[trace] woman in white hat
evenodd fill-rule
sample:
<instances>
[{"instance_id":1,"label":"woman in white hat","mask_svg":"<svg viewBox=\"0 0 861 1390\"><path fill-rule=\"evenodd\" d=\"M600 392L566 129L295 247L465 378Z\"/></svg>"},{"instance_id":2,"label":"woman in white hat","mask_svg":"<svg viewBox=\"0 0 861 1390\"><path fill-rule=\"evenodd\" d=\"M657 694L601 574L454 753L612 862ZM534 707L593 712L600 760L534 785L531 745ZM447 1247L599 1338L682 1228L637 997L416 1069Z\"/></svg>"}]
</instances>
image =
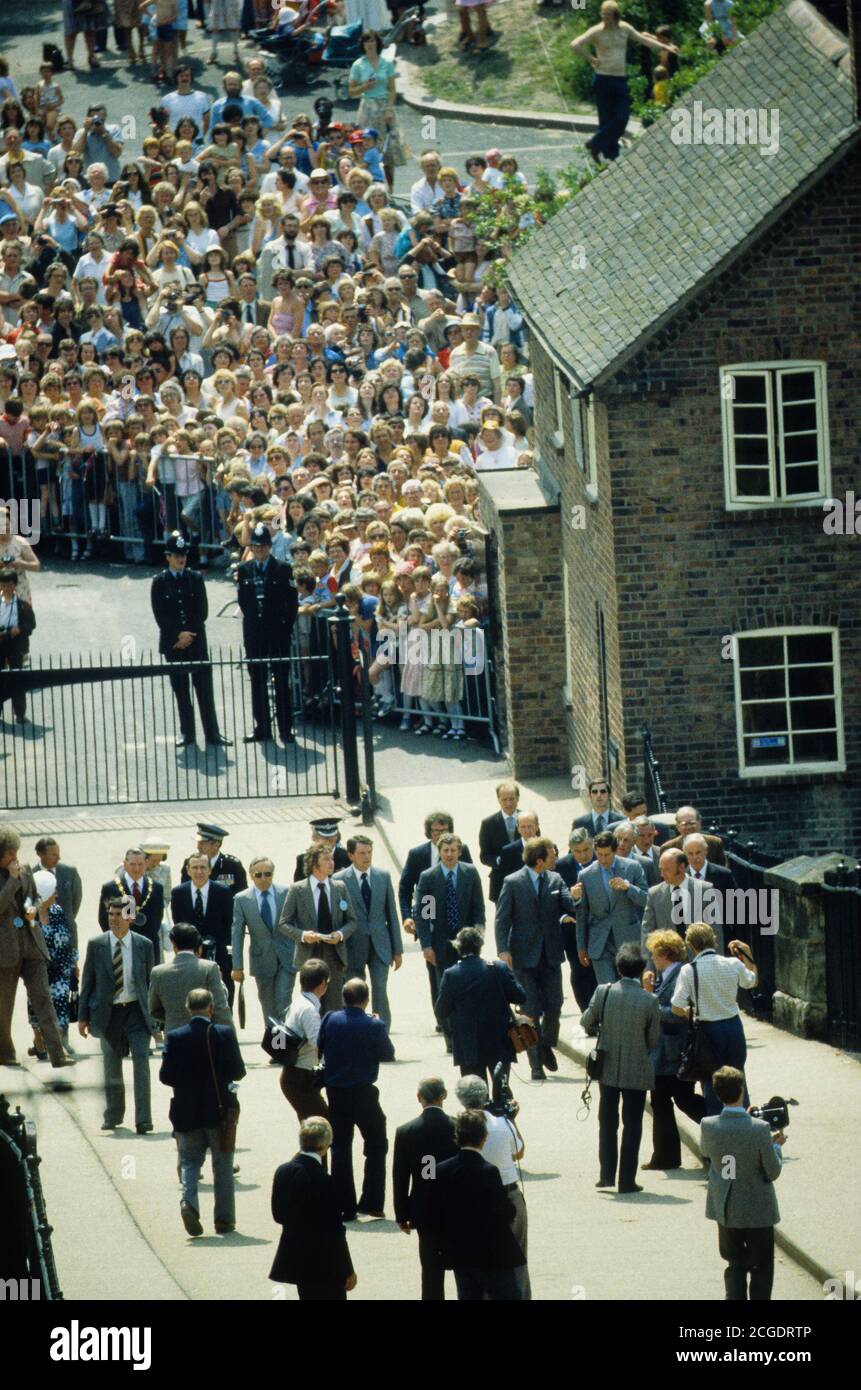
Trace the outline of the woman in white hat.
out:
<instances>
[{"instance_id":1,"label":"woman in white hat","mask_svg":"<svg viewBox=\"0 0 861 1390\"><path fill-rule=\"evenodd\" d=\"M50 870L38 869L33 875L37 898L29 910L38 916L50 958L47 966L49 986L64 1046L69 1053L70 996L73 986L77 989L78 973L78 953L63 910L57 901L57 879ZM28 1054L39 1060L47 1060L48 1054L32 1007L28 1002L28 1018L34 1033L34 1044Z\"/></svg>"},{"instance_id":2,"label":"woman in white hat","mask_svg":"<svg viewBox=\"0 0 861 1390\"><path fill-rule=\"evenodd\" d=\"M140 847L146 856L146 874L163 887L163 900L166 905L169 901L172 888L172 871L165 860L171 846L164 840L152 834L141 841ZM169 923L166 918L162 921L161 931L163 959L169 959L170 942L168 934L169 930Z\"/></svg>"}]
</instances>

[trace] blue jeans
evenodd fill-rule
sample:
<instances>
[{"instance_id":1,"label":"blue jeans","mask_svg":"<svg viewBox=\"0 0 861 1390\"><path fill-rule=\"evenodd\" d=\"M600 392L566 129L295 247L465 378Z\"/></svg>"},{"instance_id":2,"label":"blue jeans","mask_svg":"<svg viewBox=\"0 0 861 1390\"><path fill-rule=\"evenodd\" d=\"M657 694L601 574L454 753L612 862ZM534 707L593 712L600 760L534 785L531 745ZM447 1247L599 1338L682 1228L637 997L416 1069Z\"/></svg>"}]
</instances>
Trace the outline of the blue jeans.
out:
<instances>
[{"instance_id":1,"label":"blue jeans","mask_svg":"<svg viewBox=\"0 0 861 1390\"><path fill-rule=\"evenodd\" d=\"M208 1147L212 1156L214 1195L214 1222L220 1225L235 1225L235 1201L233 1167L234 1154L221 1152L219 1141L219 1128L213 1127L198 1129L177 1134L183 1199L199 1213L198 1190L199 1177Z\"/></svg>"},{"instance_id":2,"label":"blue jeans","mask_svg":"<svg viewBox=\"0 0 861 1390\"><path fill-rule=\"evenodd\" d=\"M615 160L619 153L619 142L625 131L630 114L630 97L626 77L596 74L593 81L599 123L597 132L588 143L593 153L602 155L609 160Z\"/></svg>"},{"instance_id":3,"label":"blue jeans","mask_svg":"<svg viewBox=\"0 0 861 1390\"><path fill-rule=\"evenodd\" d=\"M742 1022L740 1016L712 1022L702 1022L701 1026L712 1046L715 1057L715 1069L725 1066L731 1066L743 1071L746 1060L746 1041ZM718 1115L723 1108L709 1080L703 1082L703 1092L705 1100L705 1115ZM744 1101L745 1108L749 1105L749 1095L745 1084Z\"/></svg>"}]
</instances>

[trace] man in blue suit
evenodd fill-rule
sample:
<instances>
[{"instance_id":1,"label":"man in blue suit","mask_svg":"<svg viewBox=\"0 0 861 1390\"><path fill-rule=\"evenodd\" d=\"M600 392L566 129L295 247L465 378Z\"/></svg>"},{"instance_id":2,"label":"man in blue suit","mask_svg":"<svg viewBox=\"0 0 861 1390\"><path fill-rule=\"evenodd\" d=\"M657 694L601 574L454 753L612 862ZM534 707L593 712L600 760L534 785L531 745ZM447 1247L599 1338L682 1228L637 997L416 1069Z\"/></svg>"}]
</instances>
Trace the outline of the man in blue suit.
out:
<instances>
[{"instance_id":1,"label":"man in blue suit","mask_svg":"<svg viewBox=\"0 0 861 1390\"><path fill-rule=\"evenodd\" d=\"M365 979L367 970L370 976L372 1008L390 1031L391 1015L387 993L389 970L400 970L403 960L403 946L394 890L390 875L385 871L372 866L373 842L369 837L359 834L348 839L346 846L351 866L335 874L334 880L344 883L356 920L356 929L347 944L349 976Z\"/></svg>"},{"instance_id":2,"label":"man in blue suit","mask_svg":"<svg viewBox=\"0 0 861 1390\"><path fill-rule=\"evenodd\" d=\"M526 841L523 852L524 867L504 880L496 908L495 931L498 957L511 968L526 994L524 1012L538 1027L538 1043L528 1051L533 1080L546 1080L544 1066L554 1072L559 1068L553 1049L557 1041L563 999L561 965L565 958L563 924L573 924L575 913L574 903L561 877L549 868L555 861L555 846L550 839L538 837Z\"/></svg>"},{"instance_id":3,"label":"man in blue suit","mask_svg":"<svg viewBox=\"0 0 861 1390\"><path fill-rule=\"evenodd\" d=\"M366 1012L369 999L368 986L362 979L347 980L343 988L344 1008L324 1015L318 1037L318 1050L323 1060L324 1078L333 1133L332 1154L332 1172L343 1220L355 1220L359 1214L380 1219L384 1217L387 1141L385 1116L381 1108L376 1084L380 1063L394 1060L394 1052L384 1022ZM357 1204L353 1172L352 1154L354 1131L357 1126L364 1141L365 1166L362 1192Z\"/></svg>"},{"instance_id":4,"label":"man in blue suit","mask_svg":"<svg viewBox=\"0 0 861 1390\"><path fill-rule=\"evenodd\" d=\"M160 1082L173 1088L174 1095L170 1105L170 1119L178 1142L182 1188L181 1215L187 1233L196 1237L203 1233L198 1206L198 1182L207 1147L211 1150L214 1188L214 1224L216 1233L225 1234L235 1229L235 1206L232 1150L226 1152L221 1149L219 1125L223 1114L238 1112L238 1103L230 1084L242 1079L246 1073L233 1027L213 1024L214 1004L212 994L203 988L190 990L186 1003L191 1018L188 1024L167 1033L160 1072Z\"/></svg>"},{"instance_id":5,"label":"man in blue suit","mask_svg":"<svg viewBox=\"0 0 861 1390\"><path fill-rule=\"evenodd\" d=\"M233 894L227 886L212 879L210 858L207 853L195 853L186 860L190 878L172 890L170 897L171 916L174 922L185 922L196 926L203 939L210 938L215 941L214 958L219 967L228 997L228 1001L232 1009L235 986L231 970L231 952L233 917Z\"/></svg>"},{"instance_id":6,"label":"man in blue suit","mask_svg":"<svg viewBox=\"0 0 861 1390\"><path fill-rule=\"evenodd\" d=\"M596 861L580 874L579 883L583 891L577 906L577 951L582 966L593 965L598 984L613 983L616 978L615 955L625 942L640 941L641 921L648 890L642 868L634 861L617 857L613 832L603 831L594 841Z\"/></svg>"},{"instance_id":7,"label":"man in blue suit","mask_svg":"<svg viewBox=\"0 0 861 1390\"><path fill-rule=\"evenodd\" d=\"M491 963L481 959L484 936L480 929L466 926L458 932L454 942L460 961L443 972L436 1008L437 1015L451 1033L454 1064L460 1068L461 1076L478 1076L490 1087L489 1077L499 1062L503 1062L507 1071L515 1055L508 1036L511 1004L522 1005L526 999L526 991L502 960Z\"/></svg>"}]
</instances>

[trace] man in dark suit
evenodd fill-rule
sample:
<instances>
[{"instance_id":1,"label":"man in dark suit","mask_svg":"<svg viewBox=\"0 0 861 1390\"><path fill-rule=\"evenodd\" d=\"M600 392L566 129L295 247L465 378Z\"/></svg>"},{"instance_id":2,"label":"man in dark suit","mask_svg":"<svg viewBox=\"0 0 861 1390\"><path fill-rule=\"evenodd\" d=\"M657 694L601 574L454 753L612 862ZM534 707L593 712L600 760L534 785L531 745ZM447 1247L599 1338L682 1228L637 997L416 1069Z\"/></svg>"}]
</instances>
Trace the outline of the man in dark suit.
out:
<instances>
[{"instance_id":1,"label":"man in dark suit","mask_svg":"<svg viewBox=\"0 0 861 1390\"><path fill-rule=\"evenodd\" d=\"M228 837L229 831L213 823L197 823L197 852L208 856L210 863L210 875L213 880L229 888L234 897L248 888L248 882L246 871L240 859L222 850L223 841ZM181 868L181 882L187 882L189 878L187 858Z\"/></svg>"},{"instance_id":2,"label":"man in dark suit","mask_svg":"<svg viewBox=\"0 0 861 1390\"><path fill-rule=\"evenodd\" d=\"M186 1000L190 1022L166 1035L159 1080L174 1090L169 1113L173 1130L177 1136L182 1187L181 1214L186 1231L194 1237L203 1234L198 1205L198 1179L208 1148L212 1158L214 1195L214 1223L216 1234L226 1234L235 1229L235 1204L232 1150L223 1151L220 1140L220 1124L224 1115L239 1108L232 1086L247 1074L233 1027L213 1023L214 999L207 989L193 988Z\"/></svg>"},{"instance_id":3,"label":"man in dark suit","mask_svg":"<svg viewBox=\"0 0 861 1390\"><path fill-rule=\"evenodd\" d=\"M123 863L114 876L101 886L98 909L98 923L102 933L108 930L108 901L118 896L133 901L135 910L128 920L136 933L146 937L152 945L154 964L161 960L161 926L164 915L164 895L162 885L145 873L146 857L144 851L135 845L125 852ZM179 921L191 919L185 918L174 918Z\"/></svg>"},{"instance_id":4,"label":"man in dark suit","mask_svg":"<svg viewBox=\"0 0 861 1390\"><path fill-rule=\"evenodd\" d=\"M148 1009L148 992L154 957L151 941L132 931L127 899L117 896L107 902L108 929L105 933L89 941L80 984L78 1030L84 1038L91 1032L100 1041L104 1067L105 1107L102 1129L113 1130L122 1123L125 1111L125 1092L122 1068L123 1058L131 1053L133 1069L136 1132L140 1134L152 1131L149 1049L151 1037L159 1030Z\"/></svg>"},{"instance_id":5,"label":"man in dark suit","mask_svg":"<svg viewBox=\"0 0 861 1390\"><path fill-rule=\"evenodd\" d=\"M240 310L239 316L242 324L261 327L268 325L269 317L271 310L271 301L257 298L257 286L256 277L250 272L244 272L239 278L237 285L237 299Z\"/></svg>"},{"instance_id":6,"label":"man in dark suit","mask_svg":"<svg viewBox=\"0 0 861 1390\"><path fill-rule=\"evenodd\" d=\"M625 818L633 823L641 818L648 818L645 796L641 790L635 789L621 797L622 812ZM662 845L671 837L672 831L662 822L655 821L653 825L654 834L652 838L657 845Z\"/></svg>"},{"instance_id":7,"label":"man in dark suit","mask_svg":"<svg viewBox=\"0 0 861 1390\"><path fill-rule=\"evenodd\" d=\"M591 804L591 811L575 818L572 823L572 830L582 827L588 829L593 838L614 823L622 819L621 814L610 807L610 785L606 777L592 779L588 785L588 793Z\"/></svg>"},{"instance_id":8,"label":"man in dark suit","mask_svg":"<svg viewBox=\"0 0 861 1390\"><path fill-rule=\"evenodd\" d=\"M525 992L525 1014L535 1022L539 1035L537 1044L528 1052L533 1080L546 1080L544 1067L555 1072L558 1066L553 1049L557 1041L563 1000L561 966L564 959L563 923L570 928L575 924L575 905L560 876L548 868L555 855L555 848L548 838L535 838L527 842L523 852L524 866L504 881L497 907L495 927L497 949L500 959L511 968Z\"/></svg>"},{"instance_id":9,"label":"man in dark suit","mask_svg":"<svg viewBox=\"0 0 861 1390\"><path fill-rule=\"evenodd\" d=\"M631 822L623 819L613 825L611 833L613 834L617 853L620 857L629 859L639 864L643 872L648 888L654 886L661 881L657 863L652 856L642 854L635 846L636 829Z\"/></svg>"},{"instance_id":10,"label":"man in dark suit","mask_svg":"<svg viewBox=\"0 0 861 1390\"><path fill-rule=\"evenodd\" d=\"M458 932L455 943L460 962L444 971L436 1006L437 1017L451 1036L454 1065L459 1066L462 1076L479 1076L489 1086L494 1069L500 1061L507 1068L516 1058L508 1036L511 1004L523 1005L526 1000L526 991L507 965L500 961L490 963L480 959L484 938L479 928L465 927Z\"/></svg>"},{"instance_id":11,"label":"man in dark suit","mask_svg":"<svg viewBox=\"0 0 861 1390\"><path fill-rule=\"evenodd\" d=\"M523 867L523 847L527 840L540 836L541 832L537 815L530 811L518 811L516 815L516 838L501 849L498 859L499 889L507 876L518 871Z\"/></svg>"},{"instance_id":12,"label":"man in dark suit","mask_svg":"<svg viewBox=\"0 0 861 1390\"><path fill-rule=\"evenodd\" d=\"M443 972L458 960L452 942L462 926L485 926L485 908L478 869L460 859L462 842L455 834L447 832L437 840L438 866L423 870L416 885L410 917L415 923L425 959L434 971L434 1001L438 998ZM450 1035L446 1034L447 1051L452 1051Z\"/></svg>"},{"instance_id":13,"label":"man in dark suit","mask_svg":"<svg viewBox=\"0 0 861 1390\"><path fill-rule=\"evenodd\" d=\"M479 830L479 852L480 862L490 868L488 895L490 902L496 903L504 876L500 870L499 857L503 849L519 836L516 813L519 799L519 788L516 782L506 781L496 786L496 795L501 809L482 821Z\"/></svg>"},{"instance_id":14,"label":"man in dark suit","mask_svg":"<svg viewBox=\"0 0 861 1390\"><path fill-rule=\"evenodd\" d=\"M18 594L19 579L16 571L5 568L0 573L0 671L15 671L24 667L29 651L29 638L37 625L32 605L22 596ZM15 678L0 676L0 718L6 699L11 699L15 721L20 724L26 723L26 690L15 682Z\"/></svg>"},{"instance_id":15,"label":"man in dark suit","mask_svg":"<svg viewBox=\"0 0 861 1390\"><path fill-rule=\"evenodd\" d=\"M699 832L685 836L682 848L688 860L687 872L691 878L711 884L722 896L735 887L735 881L731 869L709 860L707 838Z\"/></svg>"},{"instance_id":16,"label":"man in dark suit","mask_svg":"<svg viewBox=\"0 0 861 1390\"><path fill-rule=\"evenodd\" d=\"M687 836L693 834L702 834L702 823L699 811L691 806L682 806L676 813L674 819L678 834L665 842L663 849L681 849ZM713 835L704 835L709 862L726 867L726 858L721 838Z\"/></svg>"},{"instance_id":17,"label":"man in dark suit","mask_svg":"<svg viewBox=\"0 0 861 1390\"><path fill-rule=\"evenodd\" d=\"M512 1231L513 1206L505 1192L499 1170L482 1157L481 1150L487 1139L487 1124L483 1110L463 1111L455 1120L455 1137L459 1153L438 1165L431 1193L430 1216L431 1237L440 1249L444 1268L453 1268L459 1301L520 1301L522 1297L514 1271L526 1262Z\"/></svg>"},{"instance_id":18,"label":"man in dark suit","mask_svg":"<svg viewBox=\"0 0 861 1390\"><path fill-rule=\"evenodd\" d=\"M334 865L333 874L350 867L350 860L346 850L340 842L339 818L325 817L310 822L313 842L321 845L331 853ZM305 859L306 851L298 853L292 882L297 883L306 878Z\"/></svg>"},{"instance_id":19,"label":"man in dark suit","mask_svg":"<svg viewBox=\"0 0 861 1390\"><path fill-rule=\"evenodd\" d=\"M380 1063L394 1060L394 1052L385 1025L380 1020L366 1012L369 999L369 988L363 980L348 980L343 989L344 1009L325 1014L318 1037L318 1050L323 1060L324 1078L333 1133L332 1170L343 1220L354 1220L359 1214L378 1219L383 1219L385 1199L386 1118L381 1108L376 1084ZM364 1142L365 1165L361 1196L356 1200L352 1156L354 1129L358 1128Z\"/></svg>"},{"instance_id":20,"label":"man in dark suit","mask_svg":"<svg viewBox=\"0 0 861 1390\"><path fill-rule=\"evenodd\" d=\"M445 1268L435 1241L428 1233L430 1196L437 1165L457 1155L453 1120L442 1108L447 1095L444 1081L432 1076L420 1081L417 1094L422 1114L396 1129L393 1156L393 1195L395 1219L404 1233L418 1232L422 1301L445 1301L444 1283Z\"/></svg>"},{"instance_id":21,"label":"man in dark suit","mask_svg":"<svg viewBox=\"0 0 861 1390\"><path fill-rule=\"evenodd\" d=\"M61 862L61 853L59 844L53 837L45 836L36 841L35 851L39 859L39 867L49 870L55 875L57 882L57 901L62 909L76 948L78 944L77 917L82 901L82 885L80 875L76 867Z\"/></svg>"},{"instance_id":22,"label":"man in dark suit","mask_svg":"<svg viewBox=\"0 0 861 1390\"><path fill-rule=\"evenodd\" d=\"M238 566L238 603L243 619L243 642L249 662L253 723L253 732L245 737L245 743L265 742L271 739L270 685L274 684L274 704L279 735L283 743L295 743L290 692L290 652L292 633L298 607L298 594L292 579L292 568L288 563L274 559L271 552L273 535L261 522L252 529L249 542L253 558Z\"/></svg>"},{"instance_id":23,"label":"man in dark suit","mask_svg":"<svg viewBox=\"0 0 861 1390\"><path fill-rule=\"evenodd\" d=\"M280 1166L274 1175L271 1204L273 1218L283 1228L269 1278L275 1282L296 1284L299 1301L345 1301L347 1293L356 1287L357 1279L351 1260L334 1181L323 1167L333 1137L331 1125L322 1117L311 1117L303 1121L299 1133L300 1152L291 1161Z\"/></svg>"},{"instance_id":24,"label":"man in dark suit","mask_svg":"<svg viewBox=\"0 0 861 1390\"><path fill-rule=\"evenodd\" d=\"M151 606L159 631L159 651L169 663L206 662L208 658L205 624L208 613L208 603L204 581L200 573L186 569L190 545L177 531L164 542L168 567L153 579L151 589ZM177 749L195 744L195 719L188 680L192 680L207 744L228 745L230 741L220 734L216 710L211 667L198 666L191 673L181 668L171 671L169 678L176 702L180 721L180 736L176 741Z\"/></svg>"},{"instance_id":25,"label":"man in dark suit","mask_svg":"<svg viewBox=\"0 0 861 1390\"><path fill-rule=\"evenodd\" d=\"M774 1228L780 1219L774 1184L782 1170L782 1147L786 1139L784 1131L772 1132L766 1121L752 1116L745 1110L745 1084L743 1072L726 1065L714 1073L712 1084L723 1108L720 1114L702 1119L699 1144L709 1166L706 1217L718 1222L720 1255L728 1263L724 1275L727 1301L769 1301L773 1290Z\"/></svg>"},{"instance_id":26,"label":"man in dark suit","mask_svg":"<svg viewBox=\"0 0 861 1390\"><path fill-rule=\"evenodd\" d=\"M571 831L569 839L569 853L559 858L554 868L569 889L573 901L576 905L580 900L583 891L578 881L581 873L595 861L593 840L590 831L583 826ZM563 940L566 956L569 962L572 991L581 1014L585 1011L597 986L597 979L592 964L584 966L580 960L576 944L576 932L566 927L563 933Z\"/></svg>"},{"instance_id":27,"label":"man in dark suit","mask_svg":"<svg viewBox=\"0 0 861 1390\"><path fill-rule=\"evenodd\" d=\"M433 812L425 817L424 825L425 841L409 850L399 881L398 897L404 932L412 936L416 936L416 926L412 914L413 894L421 873L436 866L439 861L437 842L442 834L454 832L454 818L446 812ZM427 961L427 971L430 989L432 1008L437 996L437 985L434 967ZM463 845L461 851L461 862L472 863L470 852L467 846ZM441 1031L438 1024L437 1031Z\"/></svg>"},{"instance_id":28,"label":"man in dark suit","mask_svg":"<svg viewBox=\"0 0 861 1390\"><path fill-rule=\"evenodd\" d=\"M230 949L232 940L233 896L229 888L212 880L209 855L199 853L190 856L187 861L191 880L172 889L170 902L173 921L194 924L203 939L210 938L215 942L214 958L219 968L232 1009L235 986L232 978Z\"/></svg>"}]
</instances>

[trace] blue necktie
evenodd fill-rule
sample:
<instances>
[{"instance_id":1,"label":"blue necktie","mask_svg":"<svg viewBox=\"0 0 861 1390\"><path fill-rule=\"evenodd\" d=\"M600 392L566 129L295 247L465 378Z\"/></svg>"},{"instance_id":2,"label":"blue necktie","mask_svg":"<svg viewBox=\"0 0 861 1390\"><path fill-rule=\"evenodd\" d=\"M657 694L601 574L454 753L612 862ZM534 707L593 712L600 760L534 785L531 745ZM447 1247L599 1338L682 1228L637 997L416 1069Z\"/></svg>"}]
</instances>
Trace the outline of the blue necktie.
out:
<instances>
[{"instance_id":1,"label":"blue necktie","mask_svg":"<svg viewBox=\"0 0 861 1390\"><path fill-rule=\"evenodd\" d=\"M448 934L451 939L459 928L459 908L456 889L456 875L454 870L447 872L446 906L448 921Z\"/></svg>"},{"instance_id":2,"label":"blue necktie","mask_svg":"<svg viewBox=\"0 0 861 1390\"><path fill-rule=\"evenodd\" d=\"M540 904L542 899L542 893L544 882L543 874L538 874L536 881L536 891L538 903Z\"/></svg>"},{"instance_id":3,"label":"blue necktie","mask_svg":"<svg viewBox=\"0 0 861 1390\"><path fill-rule=\"evenodd\" d=\"M271 933L274 926L272 911L270 901L269 892L267 891L261 895L260 910L260 914L264 924Z\"/></svg>"},{"instance_id":4,"label":"blue necktie","mask_svg":"<svg viewBox=\"0 0 861 1390\"><path fill-rule=\"evenodd\" d=\"M362 898L367 912L370 912L371 898L371 891L367 873L362 873L360 888Z\"/></svg>"}]
</instances>

